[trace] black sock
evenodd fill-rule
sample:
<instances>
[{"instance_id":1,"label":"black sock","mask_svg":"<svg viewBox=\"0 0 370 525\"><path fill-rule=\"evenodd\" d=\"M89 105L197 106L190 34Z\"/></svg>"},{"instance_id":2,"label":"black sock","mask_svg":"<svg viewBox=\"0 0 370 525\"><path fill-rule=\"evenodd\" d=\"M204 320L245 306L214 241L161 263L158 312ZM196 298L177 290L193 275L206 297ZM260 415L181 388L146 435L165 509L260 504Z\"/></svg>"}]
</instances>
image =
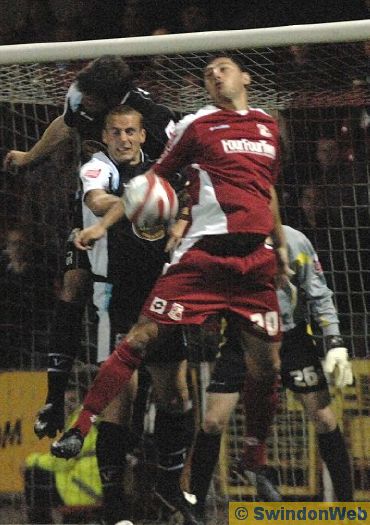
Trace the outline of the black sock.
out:
<instances>
[{"instance_id":1,"label":"black sock","mask_svg":"<svg viewBox=\"0 0 370 525\"><path fill-rule=\"evenodd\" d=\"M353 501L353 489L349 457L342 433L338 426L334 431L318 434L319 449L322 460L325 462L331 477L336 496L339 501Z\"/></svg>"},{"instance_id":2,"label":"black sock","mask_svg":"<svg viewBox=\"0 0 370 525\"><path fill-rule=\"evenodd\" d=\"M218 461L221 441L221 434L210 434L206 433L202 430L200 430L197 436L193 449L191 459L191 491L196 495L198 504L201 510L204 507L209 488L211 482L214 469Z\"/></svg>"},{"instance_id":3,"label":"black sock","mask_svg":"<svg viewBox=\"0 0 370 525\"><path fill-rule=\"evenodd\" d=\"M24 489L27 511L27 522L31 524L47 524L52 523L52 508L62 504L62 500L58 494L55 484L55 473L36 467L26 468L24 475Z\"/></svg>"},{"instance_id":4,"label":"black sock","mask_svg":"<svg viewBox=\"0 0 370 525\"><path fill-rule=\"evenodd\" d=\"M46 402L56 404L60 403L64 404L64 395L70 374L74 361L79 353L81 342L82 319L84 310L84 306L79 303L67 302L59 300L56 305L52 333L51 350L48 355L48 392Z\"/></svg>"},{"instance_id":5,"label":"black sock","mask_svg":"<svg viewBox=\"0 0 370 525\"><path fill-rule=\"evenodd\" d=\"M104 517L108 524L114 524L122 520L130 519L130 511L128 503L124 493L124 474L126 462L126 442L129 432L128 428L117 424L102 421L98 427L98 435L96 445L96 452L99 470L100 475L103 487Z\"/></svg>"},{"instance_id":6,"label":"black sock","mask_svg":"<svg viewBox=\"0 0 370 525\"><path fill-rule=\"evenodd\" d=\"M187 427L188 413L174 413L168 412L159 408L156 413L154 439L158 455L158 460L157 487L160 492L171 493L179 489L179 482L184 464L185 455L190 442L189 437L189 430Z\"/></svg>"}]
</instances>

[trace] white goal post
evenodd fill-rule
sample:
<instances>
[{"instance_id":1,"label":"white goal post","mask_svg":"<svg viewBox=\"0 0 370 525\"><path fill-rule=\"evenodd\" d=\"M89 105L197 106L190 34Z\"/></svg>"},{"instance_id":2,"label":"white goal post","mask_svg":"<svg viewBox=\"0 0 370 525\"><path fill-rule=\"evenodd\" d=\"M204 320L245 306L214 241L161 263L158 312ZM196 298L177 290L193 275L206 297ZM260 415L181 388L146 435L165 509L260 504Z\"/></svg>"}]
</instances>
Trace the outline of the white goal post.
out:
<instances>
[{"instance_id":1,"label":"white goal post","mask_svg":"<svg viewBox=\"0 0 370 525\"><path fill-rule=\"evenodd\" d=\"M91 59L106 54L118 54L124 56L133 56L187 53L204 51L227 50L242 48L250 48L271 47L317 43L354 42L370 39L370 20L355 21L287 26L241 30L219 31L139 37L96 40L85 41L6 45L0 47L0 64L29 63L35 62L40 63L61 60L70 60Z\"/></svg>"}]
</instances>

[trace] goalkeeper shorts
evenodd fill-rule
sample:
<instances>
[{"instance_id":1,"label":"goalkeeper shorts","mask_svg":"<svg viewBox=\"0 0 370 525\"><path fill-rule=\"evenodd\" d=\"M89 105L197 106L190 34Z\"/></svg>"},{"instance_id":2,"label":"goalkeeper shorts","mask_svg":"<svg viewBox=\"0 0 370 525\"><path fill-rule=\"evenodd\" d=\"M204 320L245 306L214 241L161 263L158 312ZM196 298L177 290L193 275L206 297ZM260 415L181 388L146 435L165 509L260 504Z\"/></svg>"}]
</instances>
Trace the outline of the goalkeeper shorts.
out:
<instances>
[{"instance_id":1,"label":"goalkeeper shorts","mask_svg":"<svg viewBox=\"0 0 370 525\"><path fill-rule=\"evenodd\" d=\"M294 392L303 394L318 391L327 390L328 386L313 338L307 334L305 326L301 325L284 335L280 352L281 360L281 377L283 386ZM242 391L245 379L245 367L243 351L239 346L227 342L221 349L215 365L207 391L211 393L234 393Z\"/></svg>"}]
</instances>

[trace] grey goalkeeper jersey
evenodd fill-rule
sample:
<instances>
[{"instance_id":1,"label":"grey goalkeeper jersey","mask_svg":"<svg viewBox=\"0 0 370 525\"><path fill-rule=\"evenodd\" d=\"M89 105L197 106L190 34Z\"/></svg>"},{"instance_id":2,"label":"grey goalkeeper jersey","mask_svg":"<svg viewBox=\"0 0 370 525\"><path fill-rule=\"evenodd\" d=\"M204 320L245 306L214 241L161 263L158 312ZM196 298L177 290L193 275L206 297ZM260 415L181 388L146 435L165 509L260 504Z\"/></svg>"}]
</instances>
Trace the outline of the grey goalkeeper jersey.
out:
<instances>
[{"instance_id":1,"label":"grey goalkeeper jersey","mask_svg":"<svg viewBox=\"0 0 370 525\"><path fill-rule=\"evenodd\" d=\"M295 273L290 283L286 288L277 290L282 320L282 328L285 333L294 328L300 323L304 322L309 323L312 318L321 328L324 336L339 335L339 321L333 301L333 292L328 288L324 274L322 270L318 256L308 238L302 233L288 226L283 226L287 241L290 267Z\"/></svg>"}]
</instances>

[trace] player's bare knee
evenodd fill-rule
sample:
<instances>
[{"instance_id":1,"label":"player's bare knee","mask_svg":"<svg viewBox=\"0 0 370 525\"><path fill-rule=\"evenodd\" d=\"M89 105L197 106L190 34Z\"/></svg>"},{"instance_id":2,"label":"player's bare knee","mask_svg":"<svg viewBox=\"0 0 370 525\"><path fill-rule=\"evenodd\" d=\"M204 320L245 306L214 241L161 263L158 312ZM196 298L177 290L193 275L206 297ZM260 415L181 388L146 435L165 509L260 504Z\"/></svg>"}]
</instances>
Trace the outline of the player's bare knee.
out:
<instances>
[{"instance_id":1,"label":"player's bare knee","mask_svg":"<svg viewBox=\"0 0 370 525\"><path fill-rule=\"evenodd\" d=\"M156 323L149 320L145 320L137 323L133 326L127 335L126 339L129 345L138 352L142 352L146 349L147 345L154 341L157 337L158 333L158 328Z\"/></svg>"},{"instance_id":2,"label":"player's bare knee","mask_svg":"<svg viewBox=\"0 0 370 525\"><path fill-rule=\"evenodd\" d=\"M218 420L205 420L203 427L204 432L208 434L219 434L223 432L224 428L223 424Z\"/></svg>"},{"instance_id":3,"label":"player's bare knee","mask_svg":"<svg viewBox=\"0 0 370 525\"><path fill-rule=\"evenodd\" d=\"M206 414L205 419L203 425L203 429L205 433L210 434L218 434L223 432L226 428L228 421L222 417L221 417L215 413L210 413L212 414Z\"/></svg>"},{"instance_id":4,"label":"player's bare knee","mask_svg":"<svg viewBox=\"0 0 370 525\"><path fill-rule=\"evenodd\" d=\"M330 405L330 401L331 401L329 392L325 388L325 390L316 391L298 395L298 397L304 407L305 412L310 420L314 425L317 432L320 433L324 433L329 432L335 429L337 425L336 417Z\"/></svg>"},{"instance_id":5,"label":"player's bare knee","mask_svg":"<svg viewBox=\"0 0 370 525\"><path fill-rule=\"evenodd\" d=\"M313 423L317 432L320 433L325 433L333 431L337 426L337 421L334 413L329 406L322 409L318 409L309 413L309 417Z\"/></svg>"}]
</instances>

